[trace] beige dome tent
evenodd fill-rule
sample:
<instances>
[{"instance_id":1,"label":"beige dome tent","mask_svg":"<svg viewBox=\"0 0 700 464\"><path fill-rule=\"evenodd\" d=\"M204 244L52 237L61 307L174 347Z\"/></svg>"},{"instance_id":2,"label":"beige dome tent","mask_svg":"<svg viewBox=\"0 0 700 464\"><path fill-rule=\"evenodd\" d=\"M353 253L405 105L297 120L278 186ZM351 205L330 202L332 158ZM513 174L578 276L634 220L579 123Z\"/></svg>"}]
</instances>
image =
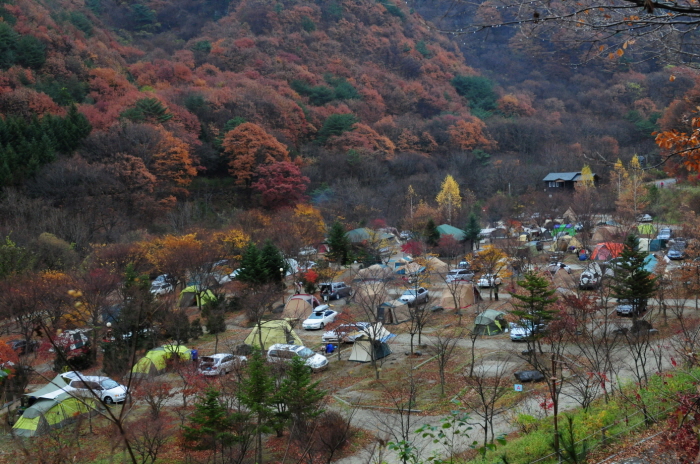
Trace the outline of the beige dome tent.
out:
<instances>
[{"instance_id":1,"label":"beige dome tent","mask_svg":"<svg viewBox=\"0 0 700 464\"><path fill-rule=\"evenodd\" d=\"M393 273L392 269L385 265L378 264L374 264L366 268L359 270L357 274L357 279L362 280L383 280L391 277Z\"/></svg>"},{"instance_id":2,"label":"beige dome tent","mask_svg":"<svg viewBox=\"0 0 700 464\"><path fill-rule=\"evenodd\" d=\"M305 294L292 295L285 305L283 312L284 317L296 319L304 319L312 313L313 309L320 305L319 300L313 295Z\"/></svg>"},{"instance_id":3,"label":"beige dome tent","mask_svg":"<svg viewBox=\"0 0 700 464\"><path fill-rule=\"evenodd\" d=\"M572 289L576 287L576 284L572 276L564 269L560 268L554 275L552 279L554 283L555 287L559 288L568 289Z\"/></svg>"},{"instance_id":4,"label":"beige dome tent","mask_svg":"<svg viewBox=\"0 0 700 464\"><path fill-rule=\"evenodd\" d=\"M426 268L431 272L442 274L446 274L449 270L449 266L446 263L435 257L430 257L426 262Z\"/></svg>"},{"instance_id":5,"label":"beige dome tent","mask_svg":"<svg viewBox=\"0 0 700 464\"><path fill-rule=\"evenodd\" d=\"M451 309L456 310L455 305L455 299L460 310L466 308L482 300L479 290L471 283L461 282L448 284L449 288L443 290L441 299L440 300L440 306L445 309Z\"/></svg>"}]
</instances>

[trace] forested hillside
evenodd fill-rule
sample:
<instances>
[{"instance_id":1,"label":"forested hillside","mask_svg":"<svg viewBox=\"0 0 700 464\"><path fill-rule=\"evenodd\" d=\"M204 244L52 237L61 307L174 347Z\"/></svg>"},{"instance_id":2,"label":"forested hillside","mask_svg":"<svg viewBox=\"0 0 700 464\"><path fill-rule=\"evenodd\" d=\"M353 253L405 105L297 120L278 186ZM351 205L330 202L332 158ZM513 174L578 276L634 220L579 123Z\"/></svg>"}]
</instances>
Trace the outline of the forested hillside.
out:
<instances>
[{"instance_id":1,"label":"forested hillside","mask_svg":"<svg viewBox=\"0 0 700 464\"><path fill-rule=\"evenodd\" d=\"M445 36L432 29L428 21L441 15L441 3L418 2L415 9L387 1L182 1L151 2L4 0L0 9L0 155L0 178L4 191L4 232L28 230L28 237L49 231L81 248L94 241L112 241L131 230L181 231L194 224L221 222L232 210L258 207L273 210L310 199L329 219L338 216L355 223L382 216L394 224L402 219L410 185L411 200L432 200L446 174L452 174L463 189L468 212L481 201L496 219L508 201L497 192L519 194L540 189L541 178L549 171L579 170L588 157L626 160L637 154L657 159L652 131L678 124L684 95L695 85L693 72L612 60L603 67L573 66L573 52L536 42L504 28L488 35ZM474 15L498 14L485 3ZM593 164L603 180L609 167ZM543 62L543 50L553 58Z\"/></svg>"}]
</instances>

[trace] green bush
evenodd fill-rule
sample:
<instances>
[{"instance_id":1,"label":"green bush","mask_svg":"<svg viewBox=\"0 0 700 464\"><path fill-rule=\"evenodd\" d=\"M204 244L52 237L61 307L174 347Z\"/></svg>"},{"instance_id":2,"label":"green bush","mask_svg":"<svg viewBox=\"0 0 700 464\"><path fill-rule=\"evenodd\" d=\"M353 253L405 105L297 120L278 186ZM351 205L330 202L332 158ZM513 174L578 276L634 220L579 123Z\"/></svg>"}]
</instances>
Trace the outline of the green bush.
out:
<instances>
[{"instance_id":1,"label":"green bush","mask_svg":"<svg viewBox=\"0 0 700 464\"><path fill-rule=\"evenodd\" d=\"M323 143L331 136L338 135L351 130L353 125L358 121L354 114L331 114L325 121L320 131L318 140Z\"/></svg>"},{"instance_id":2,"label":"green bush","mask_svg":"<svg viewBox=\"0 0 700 464\"><path fill-rule=\"evenodd\" d=\"M471 110L493 111L496 107L497 95L493 89L493 82L486 77L476 76L455 76L451 82L458 94L464 97L468 100Z\"/></svg>"},{"instance_id":3,"label":"green bush","mask_svg":"<svg viewBox=\"0 0 700 464\"><path fill-rule=\"evenodd\" d=\"M316 30L316 26L312 19L307 16L303 16L301 20L301 25L305 32L312 32Z\"/></svg>"},{"instance_id":4,"label":"green bush","mask_svg":"<svg viewBox=\"0 0 700 464\"><path fill-rule=\"evenodd\" d=\"M403 20L405 18L404 14L398 6L386 0L380 0L380 4L386 9L388 13L399 18Z\"/></svg>"},{"instance_id":5,"label":"green bush","mask_svg":"<svg viewBox=\"0 0 700 464\"><path fill-rule=\"evenodd\" d=\"M73 25L84 33L87 37L91 37L93 32L93 25L91 21L82 13L77 11L72 11L69 16L69 20Z\"/></svg>"},{"instance_id":6,"label":"green bush","mask_svg":"<svg viewBox=\"0 0 700 464\"><path fill-rule=\"evenodd\" d=\"M29 35L25 35L18 40L16 49L17 63L26 67L36 69L41 68L45 62L46 58L46 47L40 40L33 36Z\"/></svg>"}]
</instances>

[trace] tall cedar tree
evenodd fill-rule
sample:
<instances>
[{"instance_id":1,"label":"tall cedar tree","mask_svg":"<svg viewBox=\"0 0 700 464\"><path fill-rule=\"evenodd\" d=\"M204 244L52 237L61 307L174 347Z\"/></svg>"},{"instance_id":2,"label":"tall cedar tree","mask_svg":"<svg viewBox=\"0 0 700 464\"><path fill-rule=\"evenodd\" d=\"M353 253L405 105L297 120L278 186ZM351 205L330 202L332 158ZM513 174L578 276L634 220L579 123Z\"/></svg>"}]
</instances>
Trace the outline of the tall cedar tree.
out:
<instances>
[{"instance_id":1,"label":"tall cedar tree","mask_svg":"<svg viewBox=\"0 0 700 464\"><path fill-rule=\"evenodd\" d=\"M301 357L295 356L290 364L287 376L282 382L274 400L276 404L282 405L282 417L284 421L289 423L293 434L297 433L303 436L308 432L306 428L311 424L313 419L322 414L321 403L326 395L325 391L319 388L320 381L312 382L310 370Z\"/></svg>"},{"instance_id":2,"label":"tall cedar tree","mask_svg":"<svg viewBox=\"0 0 700 464\"><path fill-rule=\"evenodd\" d=\"M553 297L555 290L550 288L548 280L543 276L533 273L526 273L524 279L516 283L525 291L522 294L512 293L514 310L510 312L524 323L532 327L536 327L540 324L545 324L553 320L556 311L551 309L551 305L556 302L557 298ZM537 333L533 331L534 338L541 354L543 349L539 343L539 338Z\"/></svg>"},{"instance_id":3,"label":"tall cedar tree","mask_svg":"<svg viewBox=\"0 0 700 464\"><path fill-rule=\"evenodd\" d=\"M339 221L335 221L331 227L328 236L328 242L329 250L327 255L331 260L336 262L340 265L344 265L349 261L350 246L350 242L346 234L346 230Z\"/></svg>"},{"instance_id":4,"label":"tall cedar tree","mask_svg":"<svg viewBox=\"0 0 700 464\"><path fill-rule=\"evenodd\" d=\"M431 246L437 246L440 238L440 235L434 220L431 217L427 222L424 229L424 235L426 243Z\"/></svg>"},{"instance_id":5,"label":"tall cedar tree","mask_svg":"<svg viewBox=\"0 0 700 464\"><path fill-rule=\"evenodd\" d=\"M474 244L477 243L480 235L481 229L479 222L475 214L471 213L468 219L468 221L464 229L465 233L465 241L468 240L471 246L470 251L474 249Z\"/></svg>"},{"instance_id":6,"label":"tall cedar tree","mask_svg":"<svg viewBox=\"0 0 700 464\"><path fill-rule=\"evenodd\" d=\"M265 242L260 254L260 260L263 272L266 277L265 283L277 283L282 282L287 269L287 264L283 256L277 247L269 240Z\"/></svg>"},{"instance_id":7,"label":"tall cedar tree","mask_svg":"<svg viewBox=\"0 0 700 464\"><path fill-rule=\"evenodd\" d=\"M220 393L212 388L209 388L195 405L195 410L188 420L188 424L182 426L183 442L183 447L190 450L207 450L212 451L215 457L213 461L217 462L216 456L219 452L223 463L226 450L241 440L248 439L236 434L237 425L247 420L247 414L239 413L231 413L219 399Z\"/></svg>"},{"instance_id":8,"label":"tall cedar tree","mask_svg":"<svg viewBox=\"0 0 700 464\"><path fill-rule=\"evenodd\" d=\"M254 348L252 355L247 359L245 375L241 382L238 398L241 404L247 409L254 419L253 429L255 437L256 462L262 464L262 435L272 431L270 424L274 419L271 405L274 395L274 382L262 353L259 349Z\"/></svg>"},{"instance_id":9,"label":"tall cedar tree","mask_svg":"<svg viewBox=\"0 0 700 464\"><path fill-rule=\"evenodd\" d=\"M652 273L644 269L645 260L648 253L640 251L639 244L639 238L630 233L627 237L624 243L624 247L615 270L614 282L611 286L611 292L614 297L621 300L628 300L632 305L633 309L632 314L635 316L645 309L647 300L653 296L656 291L657 285L657 278L652 276Z\"/></svg>"}]
</instances>

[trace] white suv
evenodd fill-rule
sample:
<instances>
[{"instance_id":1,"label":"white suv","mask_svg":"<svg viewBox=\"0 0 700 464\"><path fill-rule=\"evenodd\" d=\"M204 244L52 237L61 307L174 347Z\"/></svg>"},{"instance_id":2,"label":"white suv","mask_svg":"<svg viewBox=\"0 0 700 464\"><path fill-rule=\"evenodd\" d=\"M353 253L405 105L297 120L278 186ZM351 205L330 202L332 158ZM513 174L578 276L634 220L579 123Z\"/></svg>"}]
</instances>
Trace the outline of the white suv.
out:
<instances>
[{"instance_id":1,"label":"white suv","mask_svg":"<svg viewBox=\"0 0 700 464\"><path fill-rule=\"evenodd\" d=\"M459 281L471 282L474 276L474 273L468 269L454 269L449 271L445 278L445 282L448 283Z\"/></svg>"},{"instance_id":2,"label":"white suv","mask_svg":"<svg viewBox=\"0 0 700 464\"><path fill-rule=\"evenodd\" d=\"M127 387L107 377L99 376L85 376L75 371L71 371L61 375L70 384L62 389L67 392L77 396L96 396L106 404L111 404L125 401L127 394Z\"/></svg>"}]
</instances>

